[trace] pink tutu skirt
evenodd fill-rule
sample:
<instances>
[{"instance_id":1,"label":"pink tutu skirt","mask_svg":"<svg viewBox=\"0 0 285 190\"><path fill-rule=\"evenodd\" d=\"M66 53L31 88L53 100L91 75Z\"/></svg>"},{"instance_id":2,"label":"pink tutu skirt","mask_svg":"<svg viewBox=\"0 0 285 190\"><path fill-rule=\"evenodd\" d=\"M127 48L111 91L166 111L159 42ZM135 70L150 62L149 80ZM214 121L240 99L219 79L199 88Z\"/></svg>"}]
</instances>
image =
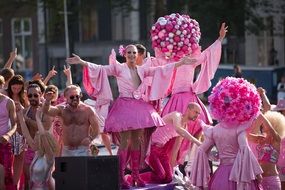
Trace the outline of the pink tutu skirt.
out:
<instances>
[{"instance_id":1,"label":"pink tutu skirt","mask_svg":"<svg viewBox=\"0 0 285 190\"><path fill-rule=\"evenodd\" d=\"M231 171L233 165L220 165L211 178L209 182L209 190L238 190L237 187L237 183L233 181L230 181L229 178ZM258 184L259 183L255 180L251 182L250 187L251 190L260 190L263 188Z\"/></svg>"},{"instance_id":2,"label":"pink tutu skirt","mask_svg":"<svg viewBox=\"0 0 285 190\"><path fill-rule=\"evenodd\" d=\"M199 104L201 106L202 110L201 115L200 113L199 118L207 124L211 124L212 122L211 116L210 115L205 106L202 102L197 96L197 95L192 92L180 92L182 93L177 93L172 95L167 103L163 109L162 113L161 115L163 116L174 111L177 111L183 113L186 111L187 107L190 102L195 102Z\"/></svg>"},{"instance_id":3,"label":"pink tutu skirt","mask_svg":"<svg viewBox=\"0 0 285 190\"><path fill-rule=\"evenodd\" d=\"M156 111L152 105L142 100L132 99L134 98L119 97L115 102L112 107L105 121L105 125L104 132L119 132L139 129L150 128L157 126L161 126L165 125L165 124L160 116Z\"/></svg>"}]
</instances>

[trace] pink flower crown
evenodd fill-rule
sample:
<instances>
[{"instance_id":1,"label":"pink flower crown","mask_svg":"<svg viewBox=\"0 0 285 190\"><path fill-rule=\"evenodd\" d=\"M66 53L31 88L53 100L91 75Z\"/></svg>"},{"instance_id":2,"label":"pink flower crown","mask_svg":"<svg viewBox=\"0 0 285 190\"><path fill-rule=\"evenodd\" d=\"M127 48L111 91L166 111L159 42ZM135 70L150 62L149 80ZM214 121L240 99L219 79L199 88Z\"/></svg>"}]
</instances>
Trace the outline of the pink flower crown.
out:
<instances>
[{"instance_id":1,"label":"pink flower crown","mask_svg":"<svg viewBox=\"0 0 285 190\"><path fill-rule=\"evenodd\" d=\"M122 56L124 56L126 52L126 48L122 45L120 45L119 48L119 54Z\"/></svg>"},{"instance_id":2,"label":"pink flower crown","mask_svg":"<svg viewBox=\"0 0 285 190\"><path fill-rule=\"evenodd\" d=\"M227 122L231 128L237 125L234 124L241 124L250 120L256 117L259 112L261 105L261 100L255 86L244 79L231 77L227 77L219 82L213 89L210 96L209 95L210 111L212 116L219 121Z\"/></svg>"}]
</instances>

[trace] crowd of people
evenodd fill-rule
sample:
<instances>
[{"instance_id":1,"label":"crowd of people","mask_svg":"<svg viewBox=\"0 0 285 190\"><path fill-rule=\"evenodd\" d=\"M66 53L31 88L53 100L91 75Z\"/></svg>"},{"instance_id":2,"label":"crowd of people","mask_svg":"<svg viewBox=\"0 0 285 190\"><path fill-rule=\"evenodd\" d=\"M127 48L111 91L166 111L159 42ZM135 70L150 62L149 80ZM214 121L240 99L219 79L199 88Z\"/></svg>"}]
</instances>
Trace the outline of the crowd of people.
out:
<instances>
[{"instance_id":1,"label":"crowd of people","mask_svg":"<svg viewBox=\"0 0 285 190\"><path fill-rule=\"evenodd\" d=\"M153 58L142 44L130 44L125 47L121 47L120 52L126 61L120 64L116 59L116 54L113 49L109 58L109 65L101 65L85 61L75 54L65 60L70 65L80 64L83 68L83 85L89 97L89 101L83 102L81 86L72 84L71 66L65 67L63 71L67 78L66 87L62 94L63 98L58 98L59 91L56 85L49 85L49 80L59 72L52 68L44 80L40 74L35 75L32 80L27 81L20 75L15 75L12 66L17 54L17 50L11 51L9 59L0 73L0 136L0 189L13 190L31 189L35 190L56 189L53 176L55 157L62 156L94 156L93 140L100 135L110 155L112 155L111 142L118 146L119 172L121 189L129 189L133 186L143 187L150 183L171 183L177 174L177 165L187 164L186 155L190 153L194 158L184 177L180 181L185 189L257 189L276 190L284 188L284 157L285 153L282 144L285 133L285 117L277 111L285 110L285 101L282 110L279 105L271 106L264 89L251 86L239 75L221 80L210 95L210 113L198 96L207 91L210 87L221 58L221 44L227 33L227 26L223 23L220 29L218 39L207 49L185 56L177 61L166 59L157 49ZM108 79L111 75L116 77L120 96L114 101ZM210 161L214 159L218 160L220 167L213 173ZM234 94L222 84L236 84ZM211 148L215 146L219 154L211 157ZM241 105L234 103L236 98L243 97ZM200 67L200 72L196 77L194 73L196 67ZM169 96L166 104L162 106L162 100ZM212 117L219 123L214 127Z\"/></svg>"}]
</instances>

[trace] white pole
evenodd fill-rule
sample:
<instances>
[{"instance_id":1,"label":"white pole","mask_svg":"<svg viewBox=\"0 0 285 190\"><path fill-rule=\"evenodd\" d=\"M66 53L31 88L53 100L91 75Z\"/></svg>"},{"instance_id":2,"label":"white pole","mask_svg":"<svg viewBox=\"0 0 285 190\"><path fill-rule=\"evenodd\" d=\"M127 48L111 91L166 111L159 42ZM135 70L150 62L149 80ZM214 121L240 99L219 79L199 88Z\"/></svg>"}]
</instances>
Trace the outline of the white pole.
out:
<instances>
[{"instance_id":1,"label":"white pole","mask_svg":"<svg viewBox=\"0 0 285 190\"><path fill-rule=\"evenodd\" d=\"M68 25L68 16L67 7L66 0L64 0L64 17L65 33L65 37L66 53L66 57L70 57L70 53L69 42Z\"/></svg>"}]
</instances>

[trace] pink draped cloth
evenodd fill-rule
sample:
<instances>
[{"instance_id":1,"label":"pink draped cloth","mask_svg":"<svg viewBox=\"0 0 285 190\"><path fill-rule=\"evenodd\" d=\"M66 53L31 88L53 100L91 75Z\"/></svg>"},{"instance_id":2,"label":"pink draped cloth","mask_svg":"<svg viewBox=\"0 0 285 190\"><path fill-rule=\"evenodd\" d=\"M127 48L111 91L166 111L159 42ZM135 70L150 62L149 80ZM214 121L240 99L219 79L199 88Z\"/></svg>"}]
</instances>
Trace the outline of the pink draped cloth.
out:
<instances>
[{"instance_id":1,"label":"pink draped cloth","mask_svg":"<svg viewBox=\"0 0 285 190\"><path fill-rule=\"evenodd\" d=\"M197 95L204 92L208 90L211 85L211 79L213 79L215 73L218 67L221 55L221 43L218 39L214 43L200 54L194 56L198 61L193 65L184 65L176 69L174 78L173 79L171 87L172 95L163 110L161 115L164 116L169 113L176 111L183 113L186 111L189 102L196 102L202 107L202 112L199 116L197 121L201 120L207 124L213 123L209 113L204 105ZM177 137L178 135L173 131L166 135L165 131L170 129L172 127L167 125L165 127L159 128L154 132L152 137L152 141L156 142L161 141L160 138L165 139L165 144L171 137ZM192 143L186 140L183 140L180 147L177 159L177 163L183 163L186 154L190 147L191 147ZM193 136L198 136L202 130L200 123L194 122L189 122L188 126L188 130ZM201 69L199 74L196 80L194 82L194 74L195 68L201 64ZM164 60L160 59L158 60L161 62Z\"/></svg>"},{"instance_id":2,"label":"pink draped cloth","mask_svg":"<svg viewBox=\"0 0 285 190\"><path fill-rule=\"evenodd\" d=\"M250 125L251 122L244 126L235 127L231 128L222 122L214 127L209 128L205 130L205 140L201 146L199 147L192 167L191 176L191 181L193 185L201 188L218 189L225 189L229 190L236 189L244 189L246 190L259 189L256 179L256 175L258 175L263 172L256 158L250 149L247 141L246 136L245 128ZM207 185L210 179L210 168L208 162L208 157L207 153L214 144L216 146L218 151L219 151L220 165L217 171L216 171L211 180L210 186ZM224 184L223 187L219 186L219 180L224 180L233 182L236 185L232 186L232 183L228 183L231 185ZM219 168L226 166L231 166L224 168L219 170Z\"/></svg>"},{"instance_id":3,"label":"pink draped cloth","mask_svg":"<svg viewBox=\"0 0 285 190\"><path fill-rule=\"evenodd\" d=\"M83 74L83 83L86 90L88 94L92 97L96 99L98 105L102 105L108 103L113 99L110 86L108 82L107 76L111 75L116 77L118 85L120 97L126 97L138 99L151 100L157 100L165 96L165 94L169 85L170 77L174 68L175 64L174 63L163 66L153 67L149 67L148 65L142 66L137 66L137 69L139 77L142 82L138 88L134 87L129 69L126 63L121 64L116 61L116 55L113 49L109 59L109 65L99 65L88 63L88 67L84 67ZM149 97L145 97L145 93L146 87L144 83L145 78L149 77L153 77L149 94Z\"/></svg>"}]
</instances>

